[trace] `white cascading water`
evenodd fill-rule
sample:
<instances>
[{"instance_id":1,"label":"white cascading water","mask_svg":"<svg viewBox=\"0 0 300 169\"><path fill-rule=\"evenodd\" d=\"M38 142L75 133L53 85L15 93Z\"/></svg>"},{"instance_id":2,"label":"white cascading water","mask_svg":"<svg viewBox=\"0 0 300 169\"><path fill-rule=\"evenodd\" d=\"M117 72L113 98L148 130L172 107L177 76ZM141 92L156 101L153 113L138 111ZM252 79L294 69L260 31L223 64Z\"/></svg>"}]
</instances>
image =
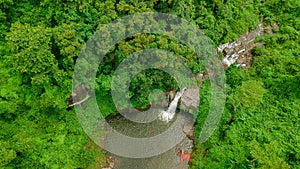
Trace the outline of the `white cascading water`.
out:
<instances>
[{"instance_id":1,"label":"white cascading water","mask_svg":"<svg viewBox=\"0 0 300 169\"><path fill-rule=\"evenodd\" d=\"M183 88L183 89L177 92L174 99L173 99L168 108L166 111L162 110L158 116L158 117L160 120L168 123L170 121L174 118L175 113L178 103L179 99L181 98L183 94L186 89L187 88Z\"/></svg>"}]
</instances>

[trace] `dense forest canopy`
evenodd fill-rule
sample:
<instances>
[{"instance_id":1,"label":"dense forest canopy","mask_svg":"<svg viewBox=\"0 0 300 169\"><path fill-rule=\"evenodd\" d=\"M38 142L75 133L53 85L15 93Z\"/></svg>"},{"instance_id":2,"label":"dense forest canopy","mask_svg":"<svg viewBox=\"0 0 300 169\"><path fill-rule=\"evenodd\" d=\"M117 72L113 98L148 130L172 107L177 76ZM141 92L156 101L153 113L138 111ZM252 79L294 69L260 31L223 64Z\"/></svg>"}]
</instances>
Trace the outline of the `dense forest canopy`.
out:
<instances>
[{"instance_id":1,"label":"dense forest canopy","mask_svg":"<svg viewBox=\"0 0 300 169\"><path fill-rule=\"evenodd\" d=\"M123 16L144 12L161 12L177 15L197 25L212 41L216 47L223 43L233 41L240 35L257 27L260 22L267 26L265 32L272 32L257 39L262 45L255 47L252 51L252 60L251 67L245 70L234 65L226 69L226 79L227 101L220 124L211 138L203 144L195 144L195 150L192 155L190 168L300 168L300 56L300 35L300 3L296 0L244 0L207 0L165 0L161 1L113 0L102 1L88 0L44 0L40 1L28 0L0 0L0 86L0 168L86 168L105 165L105 154L92 143L82 129L72 108L68 106L68 99L72 92L72 79L75 62L86 41L103 25ZM110 88L111 77L114 71L124 58L133 53L142 49L155 48L167 49L185 59L186 63L195 74L205 70L193 51L171 37L152 34L139 34L121 41L107 54L98 70L96 81L97 98L102 99L99 105L105 116L116 112L111 99ZM132 80L130 88L132 103L135 107L144 108L149 104L148 96L151 90L158 88L164 91L179 89L174 79L162 71L148 70L140 73ZM209 110L210 86L209 81L204 81L201 88L201 106L199 112L203 112L197 119L195 134L199 135L205 114ZM271 28L272 24L277 24L279 29Z\"/></svg>"}]
</instances>

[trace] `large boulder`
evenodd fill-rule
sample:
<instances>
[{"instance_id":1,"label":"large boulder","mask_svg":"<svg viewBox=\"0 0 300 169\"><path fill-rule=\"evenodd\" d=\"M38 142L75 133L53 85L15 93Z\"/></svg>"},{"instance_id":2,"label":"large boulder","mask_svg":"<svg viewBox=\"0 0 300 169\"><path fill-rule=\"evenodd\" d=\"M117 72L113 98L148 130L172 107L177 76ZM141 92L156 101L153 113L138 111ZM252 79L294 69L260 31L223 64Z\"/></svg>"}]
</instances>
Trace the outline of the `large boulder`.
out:
<instances>
[{"instance_id":1,"label":"large boulder","mask_svg":"<svg viewBox=\"0 0 300 169\"><path fill-rule=\"evenodd\" d=\"M200 97L199 90L198 88L189 88L191 89L186 89L186 90L182 96L181 99L181 105L182 109L187 110L187 109L192 110L198 110L199 105L200 101Z\"/></svg>"}]
</instances>

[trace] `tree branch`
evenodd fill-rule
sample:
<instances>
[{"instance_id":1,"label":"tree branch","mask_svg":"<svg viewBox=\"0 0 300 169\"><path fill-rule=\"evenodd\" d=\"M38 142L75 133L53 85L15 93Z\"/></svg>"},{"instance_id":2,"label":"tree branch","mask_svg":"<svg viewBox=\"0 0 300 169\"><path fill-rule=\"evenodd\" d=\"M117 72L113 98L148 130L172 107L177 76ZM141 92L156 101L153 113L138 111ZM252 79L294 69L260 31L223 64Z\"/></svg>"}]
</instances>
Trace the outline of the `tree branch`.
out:
<instances>
[{"instance_id":1,"label":"tree branch","mask_svg":"<svg viewBox=\"0 0 300 169\"><path fill-rule=\"evenodd\" d=\"M85 98L80 101L74 103L69 105L68 107L70 107L81 104L82 103L88 99L89 99L90 96L88 94Z\"/></svg>"}]
</instances>

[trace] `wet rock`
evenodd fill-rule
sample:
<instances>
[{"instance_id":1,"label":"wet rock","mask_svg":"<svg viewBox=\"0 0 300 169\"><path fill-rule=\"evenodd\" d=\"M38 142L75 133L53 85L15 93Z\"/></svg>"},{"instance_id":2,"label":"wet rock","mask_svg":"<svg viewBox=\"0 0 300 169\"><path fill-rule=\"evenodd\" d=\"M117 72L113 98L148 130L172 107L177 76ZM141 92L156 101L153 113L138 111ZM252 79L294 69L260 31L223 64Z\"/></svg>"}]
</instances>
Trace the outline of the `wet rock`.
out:
<instances>
[{"instance_id":1,"label":"wet rock","mask_svg":"<svg viewBox=\"0 0 300 169\"><path fill-rule=\"evenodd\" d=\"M191 88L186 90L181 98L181 105L185 108L183 109L188 109L197 110L199 106L200 98L199 89L197 88Z\"/></svg>"},{"instance_id":2,"label":"wet rock","mask_svg":"<svg viewBox=\"0 0 300 169\"><path fill-rule=\"evenodd\" d=\"M192 123L185 123L183 126L183 131L187 136L190 140L194 140L194 127Z\"/></svg>"}]
</instances>

